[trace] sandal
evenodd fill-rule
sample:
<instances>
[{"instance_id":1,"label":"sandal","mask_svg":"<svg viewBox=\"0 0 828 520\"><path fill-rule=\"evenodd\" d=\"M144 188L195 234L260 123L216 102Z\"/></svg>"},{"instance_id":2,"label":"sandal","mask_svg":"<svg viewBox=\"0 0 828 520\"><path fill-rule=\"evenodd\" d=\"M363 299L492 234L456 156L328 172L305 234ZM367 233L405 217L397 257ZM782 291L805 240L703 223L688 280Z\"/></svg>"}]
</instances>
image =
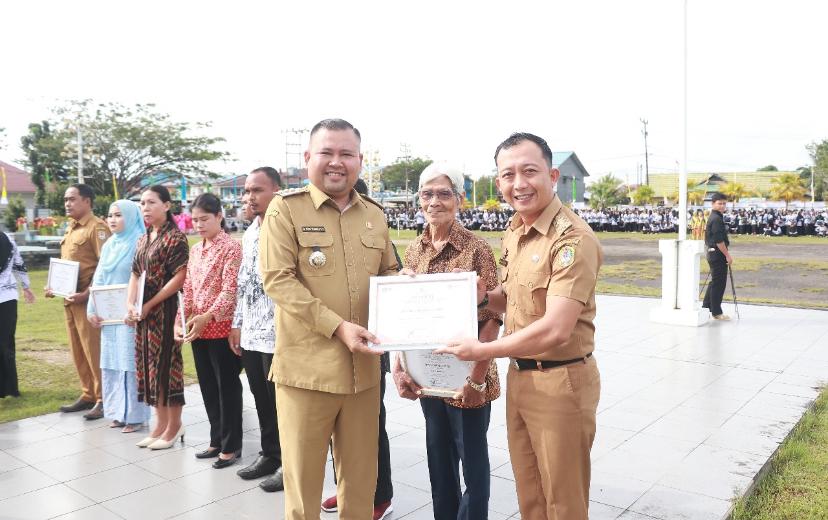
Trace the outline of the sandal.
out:
<instances>
[{"instance_id":1,"label":"sandal","mask_svg":"<svg viewBox=\"0 0 828 520\"><path fill-rule=\"evenodd\" d=\"M111 428L120 428L125 426L125 423L122 422L117 420L115 420L108 426Z\"/></svg>"},{"instance_id":2,"label":"sandal","mask_svg":"<svg viewBox=\"0 0 828 520\"><path fill-rule=\"evenodd\" d=\"M143 428L143 424L139 423L134 423L136 424L126 424L121 431L123 433L131 433L139 431Z\"/></svg>"}]
</instances>

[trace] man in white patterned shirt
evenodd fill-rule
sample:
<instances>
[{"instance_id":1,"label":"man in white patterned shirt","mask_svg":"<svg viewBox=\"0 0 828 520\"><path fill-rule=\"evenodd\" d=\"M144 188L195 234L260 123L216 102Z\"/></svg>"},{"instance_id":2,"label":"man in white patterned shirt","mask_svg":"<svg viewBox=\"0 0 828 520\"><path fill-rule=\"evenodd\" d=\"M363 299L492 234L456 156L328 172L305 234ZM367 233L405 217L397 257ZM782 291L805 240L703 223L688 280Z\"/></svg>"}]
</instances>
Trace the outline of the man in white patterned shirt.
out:
<instances>
[{"instance_id":1,"label":"man in white patterned shirt","mask_svg":"<svg viewBox=\"0 0 828 520\"><path fill-rule=\"evenodd\" d=\"M240 477L247 480L270 476L258 485L269 493L283 490L282 466L274 383L267 379L271 365L275 346L275 310L273 300L268 297L264 291L258 266L259 244L259 234L261 219L275 194L282 187L278 172L269 166L255 169L245 178L244 193L249 210L253 215L253 221L243 235L243 257L238 276L237 302L229 340L231 348L241 358L256 405L261 435L261 450L257 459L251 465L236 472Z\"/></svg>"}]
</instances>

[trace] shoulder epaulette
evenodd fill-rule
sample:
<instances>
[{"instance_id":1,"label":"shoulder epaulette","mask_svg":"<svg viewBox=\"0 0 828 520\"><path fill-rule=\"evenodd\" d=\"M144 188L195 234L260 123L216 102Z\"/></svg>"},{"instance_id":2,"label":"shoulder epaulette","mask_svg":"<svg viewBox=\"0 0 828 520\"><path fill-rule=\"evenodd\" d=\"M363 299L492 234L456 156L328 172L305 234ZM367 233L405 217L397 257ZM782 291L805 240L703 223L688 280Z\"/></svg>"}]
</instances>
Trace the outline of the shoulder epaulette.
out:
<instances>
[{"instance_id":1,"label":"shoulder epaulette","mask_svg":"<svg viewBox=\"0 0 828 520\"><path fill-rule=\"evenodd\" d=\"M559 212L556 216L553 221L553 225L558 234L562 235L573 225L570 219L563 212Z\"/></svg>"},{"instance_id":2,"label":"shoulder epaulette","mask_svg":"<svg viewBox=\"0 0 828 520\"><path fill-rule=\"evenodd\" d=\"M275 193L275 195L283 197L287 197L295 195L302 193L308 193L308 187L306 186L304 187L296 188L292 188L281 190Z\"/></svg>"}]
</instances>

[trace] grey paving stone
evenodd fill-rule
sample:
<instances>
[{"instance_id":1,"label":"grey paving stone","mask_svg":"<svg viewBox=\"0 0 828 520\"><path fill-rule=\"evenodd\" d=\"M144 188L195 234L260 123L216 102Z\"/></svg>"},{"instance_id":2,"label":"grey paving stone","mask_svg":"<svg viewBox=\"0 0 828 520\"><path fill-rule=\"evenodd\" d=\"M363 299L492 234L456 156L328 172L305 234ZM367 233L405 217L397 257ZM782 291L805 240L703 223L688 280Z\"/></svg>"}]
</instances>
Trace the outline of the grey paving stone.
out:
<instances>
[{"instance_id":1,"label":"grey paving stone","mask_svg":"<svg viewBox=\"0 0 828 520\"><path fill-rule=\"evenodd\" d=\"M818 311L745 306L741 322L716 323L697 329L652 324L645 319L655 300L600 296L598 302L596 357L603 378L593 459L591 518L651 519L722 518L734 493L743 491L828 380L828 320ZM260 440L252 397L245 391L243 460L226 470L212 470L210 462L194 459L194 453L209 443L209 426L197 386L185 389L186 443L164 451L141 450L133 445L147 433L125 435L106 427L105 421L84 421L80 414L52 414L0 425L0 499L0 516L19 518L189 518L281 518L284 493L267 494L235 476L235 471L256 457ZM424 422L419 403L400 399L389 380L386 398L395 492L393 518L433 518L426 458ZM504 396L494 403L488 436L492 477L491 519L520 518L508 454ZM323 488L323 498L336 493L329 462ZM498 360L501 379L505 384L508 361Z\"/></svg>"}]
</instances>

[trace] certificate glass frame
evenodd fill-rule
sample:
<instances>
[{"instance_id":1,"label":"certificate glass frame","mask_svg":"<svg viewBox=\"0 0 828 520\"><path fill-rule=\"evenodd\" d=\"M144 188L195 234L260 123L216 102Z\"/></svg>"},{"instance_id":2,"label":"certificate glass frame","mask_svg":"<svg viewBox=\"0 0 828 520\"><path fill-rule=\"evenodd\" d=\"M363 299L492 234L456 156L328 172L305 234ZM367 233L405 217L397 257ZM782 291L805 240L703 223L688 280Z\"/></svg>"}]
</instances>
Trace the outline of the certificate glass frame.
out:
<instances>
[{"instance_id":1,"label":"certificate glass frame","mask_svg":"<svg viewBox=\"0 0 828 520\"><path fill-rule=\"evenodd\" d=\"M433 350L447 345L449 341L463 337L478 337L476 272L462 272L458 273L423 274L412 276L371 277L370 282L369 329L382 342L371 347L385 351L398 351L404 368L419 386L423 387L423 394L440 397L453 397L461 391L467 376L471 374L474 363L458 360L454 355L434 354Z\"/></svg>"},{"instance_id":2,"label":"certificate glass frame","mask_svg":"<svg viewBox=\"0 0 828 520\"><path fill-rule=\"evenodd\" d=\"M95 286L90 287L90 297L92 299L95 310L95 314L102 319L102 325L119 324L123 324L127 313L127 298L128 284L115 284L117 285Z\"/></svg>"},{"instance_id":3,"label":"certificate glass frame","mask_svg":"<svg viewBox=\"0 0 828 520\"><path fill-rule=\"evenodd\" d=\"M142 313L143 303L145 290L146 278L146 271L143 271L138 279L137 286L137 292L136 299L134 303L134 306L136 310L136 313L139 317Z\"/></svg>"},{"instance_id":4,"label":"certificate glass frame","mask_svg":"<svg viewBox=\"0 0 828 520\"><path fill-rule=\"evenodd\" d=\"M79 272L79 262L54 258L50 258L50 263L47 278L46 286L55 296L68 297L77 292L77 287Z\"/></svg>"}]
</instances>

